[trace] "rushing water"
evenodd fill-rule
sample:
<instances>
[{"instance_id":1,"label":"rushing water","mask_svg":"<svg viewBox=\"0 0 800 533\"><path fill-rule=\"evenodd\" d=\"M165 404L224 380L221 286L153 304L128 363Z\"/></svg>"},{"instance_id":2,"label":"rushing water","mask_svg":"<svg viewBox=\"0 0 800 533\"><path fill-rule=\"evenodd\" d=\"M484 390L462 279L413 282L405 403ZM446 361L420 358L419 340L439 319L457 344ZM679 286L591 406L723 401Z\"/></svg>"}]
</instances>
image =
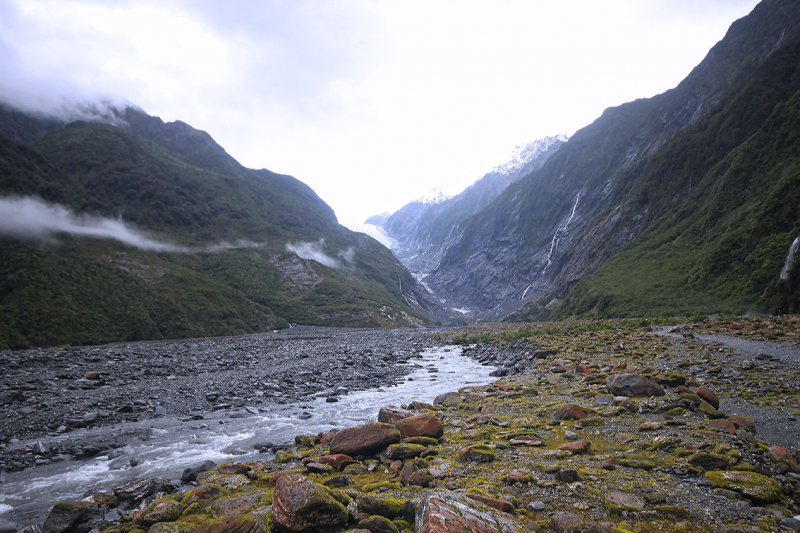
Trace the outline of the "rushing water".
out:
<instances>
[{"instance_id":1,"label":"rushing water","mask_svg":"<svg viewBox=\"0 0 800 533\"><path fill-rule=\"evenodd\" d=\"M278 444L292 442L296 434L316 434L322 431L358 425L377 418L378 410L382 407L418 401L431 402L436 395L470 385L483 385L494 381L488 374L495 368L481 365L461 355L460 348L439 348L423 352L422 359L415 360L419 366L402 382L395 386L351 393L341 397L337 403L326 403L325 398L313 398L295 405L276 405L268 412L241 418L230 418L230 412L211 413L203 420L184 421L170 417L75 431L101 438L105 435L127 433L137 436L122 450L126 455L110 460L105 456L83 461L68 460L8 474L0 487L0 517L24 525L42 522L51 506L58 501L83 498L86 493L110 488L122 481L138 477L160 477L179 479L184 469L207 460L226 462L270 459L272 454L259 454L253 447L267 442ZM138 461L138 466L130 467L132 457ZM310 414L310 418L300 419L304 412ZM68 439L69 435L58 438Z\"/></svg>"}]
</instances>

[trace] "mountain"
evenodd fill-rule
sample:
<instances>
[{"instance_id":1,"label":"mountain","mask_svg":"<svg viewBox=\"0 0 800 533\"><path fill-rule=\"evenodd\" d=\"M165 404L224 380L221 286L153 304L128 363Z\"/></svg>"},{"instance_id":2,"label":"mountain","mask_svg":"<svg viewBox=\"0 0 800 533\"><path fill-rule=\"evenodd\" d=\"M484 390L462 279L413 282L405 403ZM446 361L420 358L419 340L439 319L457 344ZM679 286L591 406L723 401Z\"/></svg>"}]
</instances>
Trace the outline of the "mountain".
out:
<instances>
[{"instance_id":1,"label":"mountain","mask_svg":"<svg viewBox=\"0 0 800 533\"><path fill-rule=\"evenodd\" d=\"M792 242L800 230L797 195L795 98L797 89L797 37L800 32L800 10L795 0L765 0L745 18L738 20L683 82L666 93L606 110L595 122L576 133L539 169L513 183L488 207L457 225L449 234L441 260L424 281L449 304L507 312L526 304L514 317L523 319L572 316L650 315L656 313L786 311L798 308L797 264L783 281L779 275Z\"/></svg>"},{"instance_id":2,"label":"mountain","mask_svg":"<svg viewBox=\"0 0 800 533\"><path fill-rule=\"evenodd\" d=\"M563 135L543 138L517 147L506 162L497 166L458 195L451 197L438 194L409 203L388 217L379 216L371 217L367 222L380 226L390 238L395 240L392 250L405 266L419 279L426 277L441 259L449 234L456 225L485 208L504 190L522 176L540 167L568 138Z\"/></svg>"},{"instance_id":3,"label":"mountain","mask_svg":"<svg viewBox=\"0 0 800 533\"><path fill-rule=\"evenodd\" d=\"M401 326L419 324L430 298L405 268L378 241L340 226L333 212L308 186L290 176L243 167L207 134L181 122L166 123L133 107L115 111L113 123L77 121L66 123L0 106L0 197L7 212L0 223L0 347L101 342L234 334L269 330L295 323L337 326Z\"/></svg>"}]
</instances>

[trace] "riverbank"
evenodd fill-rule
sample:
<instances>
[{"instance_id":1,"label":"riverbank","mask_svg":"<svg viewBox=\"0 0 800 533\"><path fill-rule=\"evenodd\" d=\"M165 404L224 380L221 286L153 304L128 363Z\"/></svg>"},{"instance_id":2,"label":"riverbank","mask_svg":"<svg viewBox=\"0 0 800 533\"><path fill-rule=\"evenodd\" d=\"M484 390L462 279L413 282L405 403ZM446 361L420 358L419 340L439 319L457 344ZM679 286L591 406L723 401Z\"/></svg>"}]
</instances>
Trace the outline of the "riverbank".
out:
<instances>
[{"instance_id":1,"label":"riverbank","mask_svg":"<svg viewBox=\"0 0 800 533\"><path fill-rule=\"evenodd\" d=\"M125 487L92 496L93 503L65 504L54 509L49 528L82 515L83 525L105 527L108 532L195 532L305 530L343 531L349 527L376 531L444 531L437 526L459 522L469 531L790 531L799 527L800 471L794 420L800 408L800 371L779 357L744 352L696 337L691 330L656 328L615 321L590 325L537 325L471 329L467 334L485 342L464 349L474 360L498 366L503 379L493 385L470 387L441 396L429 404L407 401L398 408L373 415L385 425L296 437L293 448L279 451L275 460L213 465L190 485L168 487L147 482L154 492L134 502ZM796 318L777 325L782 332L796 334L800 324ZM758 409L773 416L748 417L743 409ZM431 335L433 344L453 338L453 333Z\"/></svg>"}]
</instances>

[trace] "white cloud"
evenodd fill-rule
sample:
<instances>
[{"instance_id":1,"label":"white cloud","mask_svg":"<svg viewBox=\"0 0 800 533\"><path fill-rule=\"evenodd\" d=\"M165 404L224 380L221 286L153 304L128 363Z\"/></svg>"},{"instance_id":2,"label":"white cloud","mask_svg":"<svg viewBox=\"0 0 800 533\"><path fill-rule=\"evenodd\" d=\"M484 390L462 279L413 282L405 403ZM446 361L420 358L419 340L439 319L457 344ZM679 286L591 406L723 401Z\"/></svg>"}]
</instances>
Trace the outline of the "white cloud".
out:
<instances>
[{"instance_id":1,"label":"white cloud","mask_svg":"<svg viewBox=\"0 0 800 533\"><path fill-rule=\"evenodd\" d=\"M329 256L324 251L324 238L317 241L308 242L286 243L286 250L295 253L298 257L308 260L312 260L329 267L337 269L342 269L352 264L355 250L351 247L344 251L338 252L336 257Z\"/></svg>"},{"instance_id":2,"label":"white cloud","mask_svg":"<svg viewBox=\"0 0 800 533\"><path fill-rule=\"evenodd\" d=\"M0 202L0 235L14 239L44 242L55 242L55 235L59 233L68 233L76 236L115 240L140 249L157 252L187 252L186 248L153 239L119 219L76 214L68 208L60 205L47 203L40 199L32 197L1 197Z\"/></svg>"}]
</instances>

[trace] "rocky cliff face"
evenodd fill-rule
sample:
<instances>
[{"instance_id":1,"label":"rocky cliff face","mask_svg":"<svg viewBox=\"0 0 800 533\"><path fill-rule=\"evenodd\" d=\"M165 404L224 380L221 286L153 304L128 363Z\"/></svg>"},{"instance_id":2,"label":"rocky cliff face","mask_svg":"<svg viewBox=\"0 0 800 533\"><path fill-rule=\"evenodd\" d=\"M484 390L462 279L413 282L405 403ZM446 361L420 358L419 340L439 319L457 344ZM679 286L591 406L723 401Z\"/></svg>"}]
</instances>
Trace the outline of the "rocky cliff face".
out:
<instances>
[{"instance_id":1,"label":"rocky cliff face","mask_svg":"<svg viewBox=\"0 0 800 533\"><path fill-rule=\"evenodd\" d=\"M508 161L494 168L460 194L450 198L438 198L433 201L415 200L388 217L371 217L371 221L382 227L389 236L397 241L392 251L418 279L427 276L440 260L444 251L444 246L450 233L457 224L486 208L510 185L526 174L541 167L550 156L556 152L567 139L564 135L548 137L517 147Z\"/></svg>"},{"instance_id":2,"label":"rocky cliff face","mask_svg":"<svg viewBox=\"0 0 800 533\"><path fill-rule=\"evenodd\" d=\"M733 24L727 34L679 86L663 94L609 109L592 124L578 132L541 167L507 188L490 207L457 225L448 235L441 260L425 281L447 303L487 310L509 302L523 303L539 298L542 308L568 291L579 280L596 269L636 238L653 218L648 216L651 203L641 196L632 195L648 161L682 131L701 120L742 87L768 57L800 32L800 14L794 1L768 0L757 6L751 14Z\"/></svg>"}]
</instances>

